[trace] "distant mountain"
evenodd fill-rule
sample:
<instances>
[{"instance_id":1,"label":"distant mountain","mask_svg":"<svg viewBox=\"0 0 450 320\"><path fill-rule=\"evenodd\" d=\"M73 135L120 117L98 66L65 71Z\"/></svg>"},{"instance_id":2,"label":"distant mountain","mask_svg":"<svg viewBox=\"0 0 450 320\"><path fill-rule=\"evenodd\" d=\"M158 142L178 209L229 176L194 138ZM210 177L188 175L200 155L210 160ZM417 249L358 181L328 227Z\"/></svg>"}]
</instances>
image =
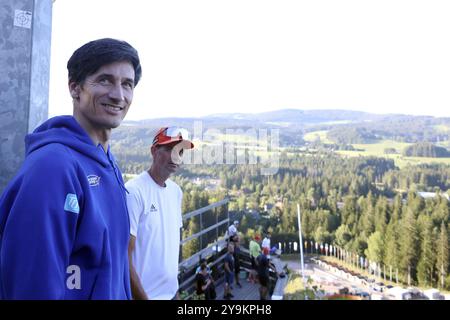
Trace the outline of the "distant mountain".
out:
<instances>
[{"instance_id":1,"label":"distant mountain","mask_svg":"<svg viewBox=\"0 0 450 320\"><path fill-rule=\"evenodd\" d=\"M212 117L219 118L230 117L236 120L246 120L275 123L274 122L298 124L298 123L309 124L315 124L335 122L342 122L344 121L349 122L372 121L378 119L383 116L358 111L338 110L329 110L325 109L321 110L310 110L288 109L284 109L280 110L253 114L238 113L224 114L217 114L206 117L207 118Z\"/></svg>"},{"instance_id":2,"label":"distant mountain","mask_svg":"<svg viewBox=\"0 0 450 320\"><path fill-rule=\"evenodd\" d=\"M201 121L204 128L234 128L238 127L242 128L251 127L255 128L262 127L278 127L282 128L301 125L307 126L323 124L344 123L351 123L381 120L383 116L358 111L338 110L310 110L285 109L281 110L259 113L226 113L214 114L203 117L193 118L179 118L175 117L165 118L148 119L137 121L125 121L124 125L135 126L159 127L167 125L174 125L186 127L191 127L195 121Z\"/></svg>"},{"instance_id":3,"label":"distant mountain","mask_svg":"<svg viewBox=\"0 0 450 320\"><path fill-rule=\"evenodd\" d=\"M184 127L193 132L195 126L203 131L212 128L217 130L234 129L246 130L251 129L270 129L275 128L280 129L280 135L281 145L303 145L302 136L307 132L321 130L328 130L328 139L339 144L349 144L369 139L390 139L405 142L418 142L422 141L437 142L450 140L450 118L439 118L428 116L417 116L397 114L373 114L365 112L333 109L315 110L281 109L281 110L258 113L222 113L201 117L179 118L175 117L143 120L137 121L126 121L113 135L119 137L125 134L129 137L131 132L137 136L146 137L159 128L165 126L179 126Z\"/></svg>"}]
</instances>

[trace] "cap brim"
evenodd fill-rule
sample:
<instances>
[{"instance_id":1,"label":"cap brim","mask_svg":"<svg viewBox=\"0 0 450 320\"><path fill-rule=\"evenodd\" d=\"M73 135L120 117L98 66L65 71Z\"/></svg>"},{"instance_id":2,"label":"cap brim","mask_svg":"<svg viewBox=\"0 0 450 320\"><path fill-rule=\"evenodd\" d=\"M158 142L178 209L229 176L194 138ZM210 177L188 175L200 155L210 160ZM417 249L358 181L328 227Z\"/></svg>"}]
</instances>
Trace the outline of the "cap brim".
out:
<instances>
[{"instance_id":1,"label":"cap brim","mask_svg":"<svg viewBox=\"0 0 450 320\"><path fill-rule=\"evenodd\" d=\"M155 144L155 146L160 145L168 145L172 144L176 145L180 144L183 149L190 149L194 148L194 144L189 140L183 139L171 139L161 143L161 142Z\"/></svg>"}]
</instances>

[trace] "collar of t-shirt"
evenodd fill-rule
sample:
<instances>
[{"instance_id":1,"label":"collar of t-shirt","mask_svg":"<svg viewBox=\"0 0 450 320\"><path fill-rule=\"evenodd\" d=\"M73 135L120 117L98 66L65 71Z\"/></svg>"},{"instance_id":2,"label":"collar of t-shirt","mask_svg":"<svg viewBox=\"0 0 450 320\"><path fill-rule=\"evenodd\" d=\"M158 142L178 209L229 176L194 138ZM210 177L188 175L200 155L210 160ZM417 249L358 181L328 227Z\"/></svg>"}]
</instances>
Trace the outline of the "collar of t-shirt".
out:
<instances>
[{"instance_id":1,"label":"collar of t-shirt","mask_svg":"<svg viewBox=\"0 0 450 320\"><path fill-rule=\"evenodd\" d=\"M159 185L153 178L149 172L147 171L146 171L148 176L153 184L158 187L162 189L165 189L167 187L167 183L165 181L164 186Z\"/></svg>"}]
</instances>

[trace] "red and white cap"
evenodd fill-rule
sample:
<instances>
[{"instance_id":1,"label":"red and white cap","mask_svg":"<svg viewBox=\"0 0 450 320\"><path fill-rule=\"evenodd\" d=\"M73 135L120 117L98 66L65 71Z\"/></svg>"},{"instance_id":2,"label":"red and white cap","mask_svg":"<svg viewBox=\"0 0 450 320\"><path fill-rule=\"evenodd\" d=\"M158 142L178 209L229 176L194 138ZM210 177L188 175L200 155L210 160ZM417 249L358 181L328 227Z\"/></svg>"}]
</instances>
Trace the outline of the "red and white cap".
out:
<instances>
[{"instance_id":1,"label":"red and white cap","mask_svg":"<svg viewBox=\"0 0 450 320\"><path fill-rule=\"evenodd\" d=\"M161 145L165 145L175 143L182 142L182 147L185 149L190 149L194 148L194 144L189 140L189 133L186 129L178 127L164 127L159 129L154 138L152 145L154 146Z\"/></svg>"}]
</instances>

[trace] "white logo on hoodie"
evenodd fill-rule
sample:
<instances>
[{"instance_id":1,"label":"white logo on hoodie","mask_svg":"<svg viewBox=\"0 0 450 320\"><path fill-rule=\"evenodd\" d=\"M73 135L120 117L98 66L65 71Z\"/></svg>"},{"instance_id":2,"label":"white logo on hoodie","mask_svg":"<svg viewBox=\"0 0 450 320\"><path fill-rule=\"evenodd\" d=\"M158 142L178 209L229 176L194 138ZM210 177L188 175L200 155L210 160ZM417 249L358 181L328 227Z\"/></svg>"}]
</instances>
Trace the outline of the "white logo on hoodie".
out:
<instances>
[{"instance_id":1,"label":"white logo on hoodie","mask_svg":"<svg viewBox=\"0 0 450 320\"><path fill-rule=\"evenodd\" d=\"M91 187L96 186L98 186L100 182L100 177L96 175L88 175L87 177L89 184Z\"/></svg>"}]
</instances>

